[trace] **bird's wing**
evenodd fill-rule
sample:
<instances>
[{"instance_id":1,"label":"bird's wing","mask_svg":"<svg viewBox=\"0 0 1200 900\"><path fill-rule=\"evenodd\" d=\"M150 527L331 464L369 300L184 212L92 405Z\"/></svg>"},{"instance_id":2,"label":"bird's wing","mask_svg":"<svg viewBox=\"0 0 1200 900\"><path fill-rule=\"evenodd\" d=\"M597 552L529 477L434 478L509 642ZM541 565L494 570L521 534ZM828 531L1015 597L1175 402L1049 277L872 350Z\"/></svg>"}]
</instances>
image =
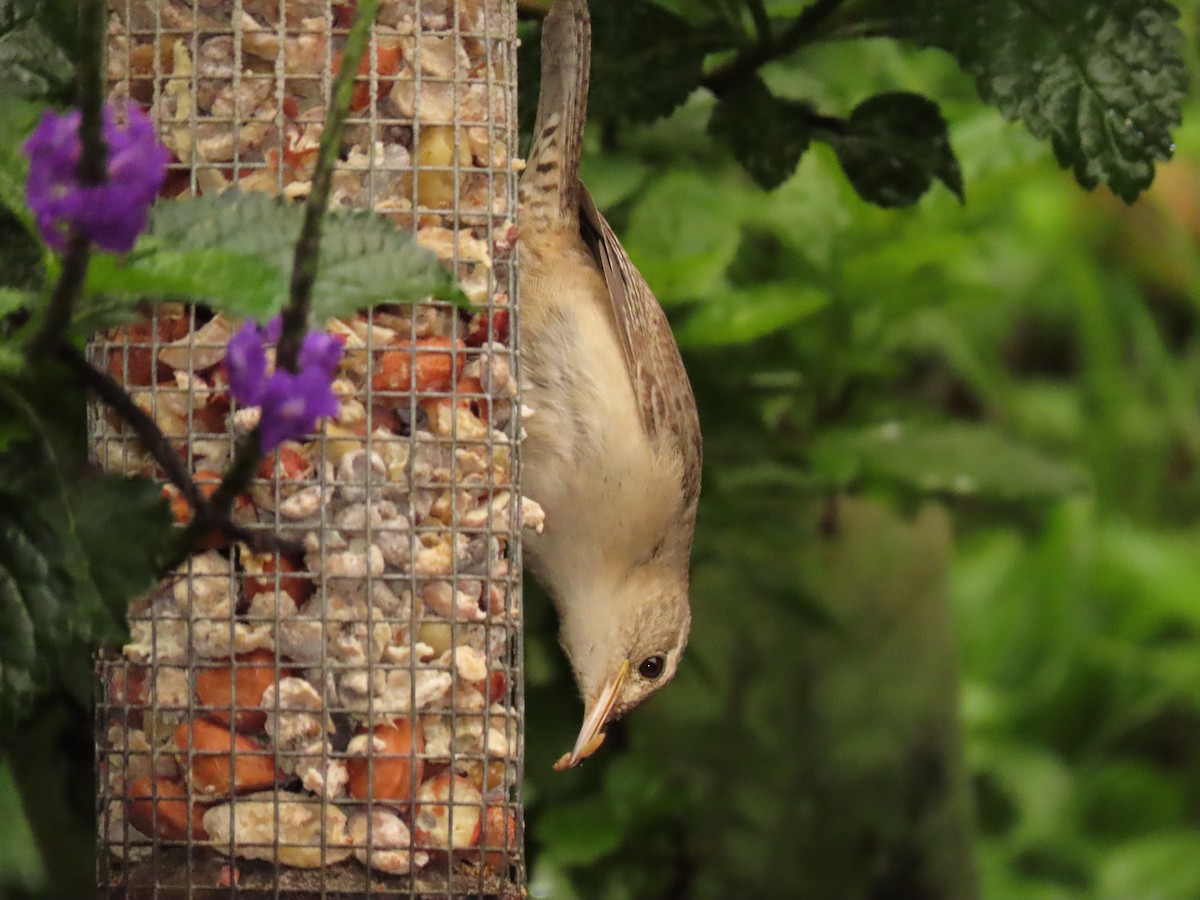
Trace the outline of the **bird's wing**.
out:
<instances>
[{"instance_id":1,"label":"bird's wing","mask_svg":"<svg viewBox=\"0 0 1200 900\"><path fill-rule=\"evenodd\" d=\"M625 362L637 398L641 425L655 443L672 447L679 453L683 466L683 495L685 508L694 507L699 495L702 460L702 440L694 396L668 320L649 286L633 264L611 227L599 211L586 188L580 184L581 230L584 241L599 264L605 280Z\"/></svg>"}]
</instances>

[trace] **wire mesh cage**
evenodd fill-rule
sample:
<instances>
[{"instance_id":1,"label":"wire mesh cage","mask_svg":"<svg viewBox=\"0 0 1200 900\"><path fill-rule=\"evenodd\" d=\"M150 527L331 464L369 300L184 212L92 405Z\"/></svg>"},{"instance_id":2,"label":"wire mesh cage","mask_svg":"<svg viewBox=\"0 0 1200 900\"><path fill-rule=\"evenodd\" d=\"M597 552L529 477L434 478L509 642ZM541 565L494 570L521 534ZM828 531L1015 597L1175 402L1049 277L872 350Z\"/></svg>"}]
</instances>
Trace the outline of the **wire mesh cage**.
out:
<instances>
[{"instance_id":1,"label":"wire mesh cage","mask_svg":"<svg viewBox=\"0 0 1200 900\"><path fill-rule=\"evenodd\" d=\"M515 236L515 5L507 0L383 0L356 87L330 204L371 208L409 230L454 269L471 309L406 297L327 324L345 345L335 384L341 411L302 441L286 442L266 458L233 512L247 539L210 534L201 551L129 608L130 644L98 661L98 893L111 897L520 896L523 880L521 800L523 693L520 618L520 531L538 512L518 491L515 278L510 264ZM166 196L254 190L293 199L305 196L354 0L115 0L110 3L107 60L110 97L147 108L172 156ZM221 361L237 323L202 307L157 305L152 314L94 340L90 352L156 421L204 493L214 489L238 435L254 427L260 412L231 401ZM191 517L188 502L120 423L95 408L91 422L92 452L105 469L158 477L180 524ZM299 551L262 550L257 533L293 542Z\"/></svg>"}]
</instances>

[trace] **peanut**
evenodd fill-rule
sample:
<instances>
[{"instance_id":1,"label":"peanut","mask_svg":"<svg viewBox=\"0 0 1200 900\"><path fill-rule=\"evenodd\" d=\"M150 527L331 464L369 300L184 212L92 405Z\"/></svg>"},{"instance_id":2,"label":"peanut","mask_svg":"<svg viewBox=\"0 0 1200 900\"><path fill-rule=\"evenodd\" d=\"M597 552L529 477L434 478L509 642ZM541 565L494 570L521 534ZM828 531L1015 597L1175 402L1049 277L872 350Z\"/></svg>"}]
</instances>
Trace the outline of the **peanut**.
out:
<instances>
[{"instance_id":1,"label":"peanut","mask_svg":"<svg viewBox=\"0 0 1200 900\"><path fill-rule=\"evenodd\" d=\"M232 706L234 727L241 732L261 731L265 723L266 711L259 708L264 690L276 682L275 656L270 650L258 650L236 657L236 664L224 667L203 669L196 676L196 692L201 704L212 708L203 710L203 716L228 727ZM289 668L282 668L282 677L290 677L295 673Z\"/></svg>"},{"instance_id":2,"label":"peanut","mask_svg":"<svg viewBox=\"0 0 1200 900\"><path fill-rule=\"evenodd\" d=\"M130 822L140 831L148 835L155 835L166 840L207 840L207 835L202 822L205 807L195 802L189 810L186 787L182 784L169 778L140 777L128 783L127 815Z\"/></svg>"},{"instance_id":3,"label":"peanut","mask_svg":"<svg viewBox=\"0 0 1200 900\"><path fill-rule=\"evenodd\" d=\"M195 790L207 794L241 793L268 788L275 784L277 773L272 759L260 744L244 736L231 731L227 725L219 725L204 719L181 722L174 730L174 740L181 753L181 763L186 766L189 743L192 749L190 779Z\"/></svg>"},{"instance_id":4,"label":"peanut","mask_svg":"<svg viewBox=\"0 0 1200 900\"><path fill-rule=\"evenodd\" d=\"M303 570L303 566L296 557L286 555L242 553L241 560L244 572L243 581L244 598L249 602L262 593L274 593L276 584L275 573L277 569L281 574L279 581L279 589L287 594L300 606L313 594L315 588L310 578L286 574Z\"/></svg>"},{"instance_id":5,"label":"peanut","mask_svg":"<svg viewBox=\"0 0 1200 900\"><path fill-rule=\"evenodd\" d=\"M373 751L370 757L353 757L347 763L349 778L349 795L358 799L409 802L416 785L420 784L425 763L417 756L424 752L424 736L419 722L415 723L407 719L397 719L394 725L380 725L373 730L374 738L385 742L384 752Z\"/></svg>"},{"instance_id":6,"label":"peanut","mask_svg":"<svg viewBox=\"0 0 1200 900\"><path fill-rule=\"evenodd\" d=\"M379 368L372 380L372 386L375 391L409 392L414 390L418 392L443 391L449 390L456 379L461 377L465 366L464 343L446 337L434 336L417 340L415 344L401 344L398 349L385 351L380 357Z\"/></svg>"}]
</instances>

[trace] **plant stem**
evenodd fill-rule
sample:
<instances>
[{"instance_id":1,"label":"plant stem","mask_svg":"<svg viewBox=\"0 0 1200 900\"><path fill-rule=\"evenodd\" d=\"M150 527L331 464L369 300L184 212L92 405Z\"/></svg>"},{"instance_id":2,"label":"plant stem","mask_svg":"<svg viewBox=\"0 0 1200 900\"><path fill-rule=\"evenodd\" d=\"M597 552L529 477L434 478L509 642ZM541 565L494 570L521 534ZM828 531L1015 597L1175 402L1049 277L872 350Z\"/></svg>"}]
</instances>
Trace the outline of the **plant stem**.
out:
<instances>
[{"instance_id":1,"label":"plant stem","mask_svg":"<svg viewBox=\"0 0 1200 900\"><path fill-rule=\"evenodd\" d=\"M231 521L227 511L216 510L213 503L201 494L182 461L152 418L136 404L119 383L90 364L80 351L68 342L62 341L55 348L55 357L65 365L78 382L93 393L128 424L144 448L159 465L168 479L181 493L193 511L193 519L189 529L195 526L198 534L206 534L215 528L246 544L256 551L296 552L297 546L292 542L283 541L271 534L246 528ZM164 563L163 573L168 572L185 560L196 538L186 539L181 535L168 561Z\"/></svg>"},{"instance_id":2,"label":"plant stem","mask_svg":"<svg viewBox=\"0 0 1200 900\"><path fill-rule=\"evenodd\" d=\"M303 223L294 253L288 303L282 313L281 330L276 357L276 366L295 373L300 348L306 331L319 257L322 218L327 208L334 169L338 160L344 126L352 100L354 83L381 0L359 0L344 48L341 67L334 80L333 95L322 134ZM195 507L196 514L181 536L172 555L176 565L186 559L191 550L214 525L230 529L230 511L238 495L246 490L258 467L262 454L260 427L256 428L237 442L234 458L213 495L204 505Z\"/></svg>"},{"instance_id":3,"label":"plant stem","mask_svg":"<svg viewBox=\"0 0 1200 900\"><path fill-rule=\"evenodd\" d=\"M310 192L306 203L303 225L295 250L289 293L289 302L282 315L281 335L277 352L277 365L294 372L300 347L307 327L313 285L317 272L321 235L321 224L331 190L333 173L338 157L345 120L348 114L360 62L366 49L380 0L360 0L343 49L343 60L333 85L333 101L329 109L322 134Z\"/></svg>"},{"instance_id":4,"label":"plant stem","mask_svg":"<svg viewBox=\"0 0 1200 900\"><path fill-rule=\"evenodd\" d=\"M846 0L814 0L774 39L762 39L763 32L760 27L760 40L753 46L739 53L731 60L710 72L701 83L717 96L731 84L754 72L767 63L788 55L815 39L819 35L821 26Z\"/></svg>"},{"instance_id":5,"label":"plant stem","mask_svg":"<svg viewBox=\"0 0 1200 900\"><path fill-rule=\"evenodd\" d=\"M71 372L78 382L95 394L103 403L119 415L130 427L142 445L163 470L168 480L177 487L192 508L197 510L206 503L179 456L155 422L111 376L93 367L78 349L66 341L60 341L55 350L55 355Z\"/></svg>"},{"instance_id":6,"label":"plant stem","mask_svg":"<svg viewBox=\"0 0 1200 900\"><path fill-rule=\"evenodd\" d=\"M103 91L102 70L106 9L105 0L82 0L78 7L78 26L80 37L80 56L77 68L77 97L81 115L79 132L82 150L76 170L76 175L82 187L100 184L106 180L108 151L103 135L102 120ZM52 292L39 328L29 347L29 355L35 357L54 350L69 325L74 307L82 291L91 254L90 242L74 229L69 237L61 272Z\"/></svg>"},{"instance_id":7,"label":"plant stem","mask_svg":"<svg viewBox=\"0 0 1200 900\"><path fill-rule=\"evenodd\" d=\"M106 25L106 3L102 0L82 0L79 6L80 58L77 70L78 76L77 99L81 111L80 136L82 151L76 172L80 185L87 186L102 184L107 180L108 149L103 138L103 81L102 70Z\"/></svg>"}]
</instances>

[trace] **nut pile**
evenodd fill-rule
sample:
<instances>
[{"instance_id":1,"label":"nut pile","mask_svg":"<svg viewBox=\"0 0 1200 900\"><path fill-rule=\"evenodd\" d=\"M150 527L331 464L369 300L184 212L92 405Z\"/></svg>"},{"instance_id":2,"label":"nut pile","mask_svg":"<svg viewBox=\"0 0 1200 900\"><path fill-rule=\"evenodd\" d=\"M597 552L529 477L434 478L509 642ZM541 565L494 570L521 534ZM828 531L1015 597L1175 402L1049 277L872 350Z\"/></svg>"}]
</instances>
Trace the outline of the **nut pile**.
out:
<instances>
[{"instance_id":1,"label":"nut pile","mask_svg":"<svg viewBox=\"0 0 1200 900\"><path fill-rule=\"evenodd\" d=\"M104 666L101 835L114 856L130 865L172 843L205 848L239 866L258 859L283 867L361 866L392 875L464 865L505 869L519 857L514 799L521 749L516 693L519 575L509 558L520 527L540 528L541 511L512 485L514 444L521 430L507 309L515 231L508 219L514 198L512 93L514 25L500 0L384 0L355 96L331 203L372 208L410 229L454 270L474 309L400 302L326 323L345 348L334 384L341 410L304 441L285 443L263 461L253 485L234 504L235 521L296 543L296 553L257 552L214 532L200 552L129 609L130 643ZM132 0L112 6L108 51L109 96L148 108L175 160L166 194L216 193L232 185L294 198L307 196L329 90L353 7L324 1ZM92 354L154 419L206 493L214 491L239 435L255 426L259 411L231 403L221 361L237 323L200 308L167 305L94 343ZM93 454L108 469L164 479L153 459L115 417L97 412L92 423ZM162 487L179 524L192 515L186 499L170 484Z\"/></svg>"}]
</instances>

